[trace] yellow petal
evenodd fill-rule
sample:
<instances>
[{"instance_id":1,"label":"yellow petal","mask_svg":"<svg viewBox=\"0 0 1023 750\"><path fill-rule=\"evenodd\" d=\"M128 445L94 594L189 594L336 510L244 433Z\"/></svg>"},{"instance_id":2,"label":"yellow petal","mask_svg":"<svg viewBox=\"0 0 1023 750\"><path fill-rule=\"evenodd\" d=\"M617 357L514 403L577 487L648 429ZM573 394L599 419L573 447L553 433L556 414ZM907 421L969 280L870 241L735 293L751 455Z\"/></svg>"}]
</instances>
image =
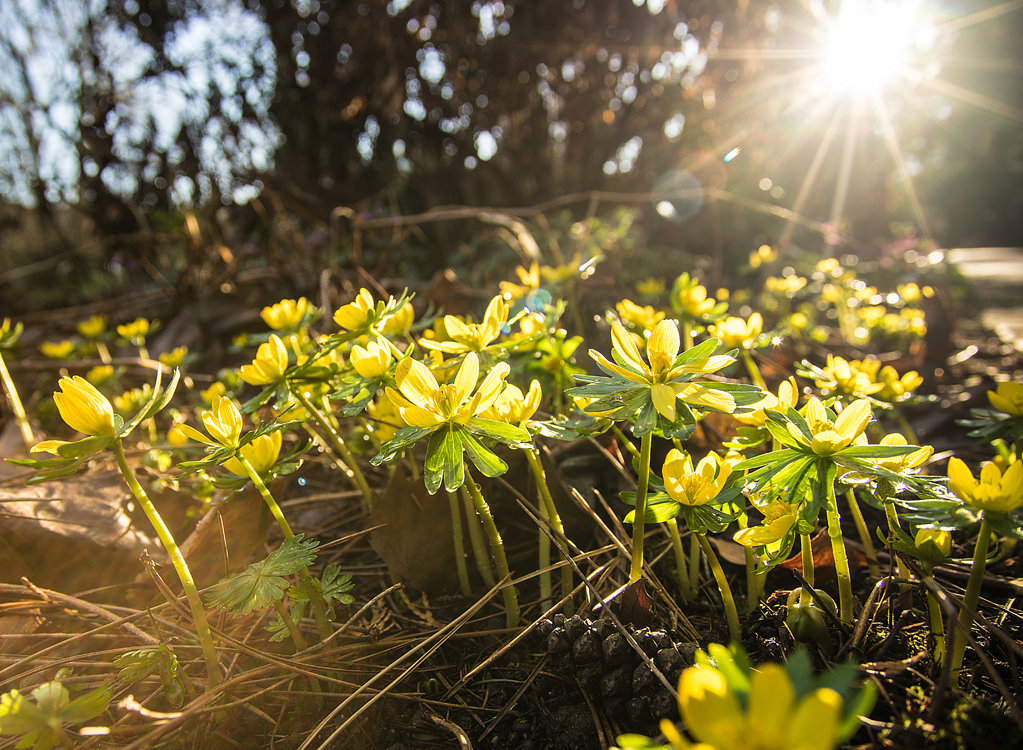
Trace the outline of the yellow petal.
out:
<instances>
[{"instance_id":1,"label":"yellow petal","mask_svg":"<svg viewBox=\"0 0 1023 750\"><path fill-rule=\"evenodd\" d=\"M649 368L643 359L632 336L619 322L612 323L612 337L613 347L627 364L642 373L647 373Z\"/></svg>"},{"instance_id":2,"label":"yellow petal","mask_svg":"<svg viewBox=\"0 0 1023 750\"><path fill-rule=\"evenodd\" d=\"M950 489L962 500L969 502L972 497L977 486L977 482L964 462L960 459L956 457L951 457L948 462L947 472L950 482Z\"/></svg>"},{"instance_id":3,"label":"yellow petal","mask_svg":"<svg viewBox=\"0 0 1023 750\"><path fill-rule=\"evenodd\" d=\"M789 722L789 714L795 699L794 689L786 671L781 665L774 663L766 663L752 674L748 713L750 722L755 728L764 747L785 747L783 740L784 734Z\"/></svg>"},{"instance_id":4,"label":"yellow petal","mask_svg":"<svg viewBox=\"0 0 1023 750\"><path fill-rule=\"evenodd\" d=\"M455 405L462 403L476 388L477 382L479 378L479 359L475 352L469 352L465 357L455 376L454 382L455 390L454 401Z\"/></svg>"},{"instance_id":5,"label":"yellow petal","mask_svg":"<svg viewBox=\"0 0 1023 750\"><path fill-rule=\"evenodd\" d=\"M708 667L692 667L685 670L680 678L678 699L681 715L690 733L698 740L720 748L739 748L737 741L745 723L745 719L735 697L729 690L724 677L718 670Z\"/></svg>"},{"instance_id":6,"label":"yellow petal","mask_svg":"<svg viewBox=\"0 0 1023 750\"><path fill-rule=\"evenodd\" d=\"M674 389L668 385L659 383L651 385L650 390L651 399L655 409L661 415L670 422L674 422L676 417L676 394Z\"/></svg>"},{"instance_id":7,"label":"yellow petal","mask_svg":"<svg viewBox=\"0 0 1023 750\"><path fill-rule=\"evenodd\" d=\"M433 395L439 387L436 378L426 365L410 357L406 357L398 363L395 373L395 379L401 393L412 402L424 408L432 404Z\"/></svg>"},{"instance_id":8,"label":"yellow petal","mask_svg":"<svg viewBox=\"0 0 1023 750\"><path fill-rule=\"evenodd\" d=\"M632 382L641 383L649 383L648 378L633 372L608 359L598 351L591 349L588 354L603 367ZM648 371L644 363L641 373Z\"/></svg>"},{"instance_id":9,"label":"yellow petal","mask_svg":"<svg viewBox=\"0 0 1023 750\"><path fill-rule=\"evenodd\" d=\"M866 399L859 399L845 408L835 422L835 429L847 442L851 442L854 438L863 432L872 415L872 409L870 401Z\"/></svg>"},{"instance_id":10,"label":"yellow petal","mask_svg":"<svg viewBox=\"0 0 1023 750\"><path fill-rule=\"evenodd\" d=\"M735 402L733 397L727 392L709 388L695 383L672 384L678 398L691 405L709 407L729 414L735 410Z\"/></svg>"},{"instance_id":11,"label":"yellow petal","mask_svg":"<svg viewBox=\"0 0 1023 750\"><path fill-rule=\"evenodd\" d=\"M651 335L647 347L649 355L654 353L667 355L669 362L678 356L680 345L680 336L677 324L674 320L664 319L657 324Z\"/></svg>"},{"instance_id":12,"label":"yellow petal","mask_svg":"<svg viewBox=\"0 0 1023 750\"><path fill-rule=\"evenodd\" d=\"M836 737L842 706L842 697L831 688L820 688L801 700L795 712L788 721L787 740L779 747L784 747L788 750L830 750L837 744Z\"/></svg>"}]
</instances>

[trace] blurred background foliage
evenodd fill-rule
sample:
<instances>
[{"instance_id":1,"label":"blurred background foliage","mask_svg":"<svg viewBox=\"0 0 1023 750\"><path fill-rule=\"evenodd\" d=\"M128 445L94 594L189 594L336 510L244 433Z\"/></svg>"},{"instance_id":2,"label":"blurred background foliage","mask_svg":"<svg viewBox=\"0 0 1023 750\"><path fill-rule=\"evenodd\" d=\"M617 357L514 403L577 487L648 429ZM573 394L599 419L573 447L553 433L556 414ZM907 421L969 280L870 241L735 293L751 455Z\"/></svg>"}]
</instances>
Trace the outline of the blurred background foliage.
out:
<instances>
[{"instance_id":1,"label":"blurred background foliage","mask_svg":"<svg viewBox=\"0 0 1023 750\"><path fill-rule=\"evenodd\" d=\"M293 261L295 287L315 285L319 267L368 263L381 273L427 279L439 269L507 251L514 216L557 237L564 223L628 208L643 245L673 251L649 256L650 271L678 275L678 252L710 258L717 277L761 243L876 254L893 245L1019 245L1023 239L1023 101L1017 43L1023 28L1021 2L905 2L927 17L931 33L910 39L902 76L883 90L841 86L821 71L829 47L828 24L849 3L682 0L118 0L10 0L0 5L0 219L5 251L0 267L5 314L121 292L130 277L170 285L189 296L223 288L227 270ZM857 33L852 68L864 80L901 24L883 19ZM455 212L444 223L395 220L448 205L510 208L497 222Z\"/></svg>"}]
</instances>

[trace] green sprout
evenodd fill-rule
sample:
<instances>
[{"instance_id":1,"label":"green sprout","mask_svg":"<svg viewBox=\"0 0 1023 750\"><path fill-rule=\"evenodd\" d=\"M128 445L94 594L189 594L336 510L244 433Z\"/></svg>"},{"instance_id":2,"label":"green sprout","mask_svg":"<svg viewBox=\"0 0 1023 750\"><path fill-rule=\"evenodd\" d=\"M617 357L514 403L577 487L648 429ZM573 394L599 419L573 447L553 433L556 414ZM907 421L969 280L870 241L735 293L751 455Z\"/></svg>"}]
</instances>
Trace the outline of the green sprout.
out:
<instances>
[{"instance_id":1,"label":"green sprout","mask_svg":"<svg viewBox=\"0 0 1023 750\"><path fill-rule=\"evenodd\" d=\"M95 718L107 710L111 697L111 689L105 685L71 700L69 692L58 679L43 684L31 691L30 696L24 696L16 689L0 695L0 735L22 735L15 747L48 750L56 745L73 746L73 741L66 725L81 723Z\"/></svg>"}]
</instances>

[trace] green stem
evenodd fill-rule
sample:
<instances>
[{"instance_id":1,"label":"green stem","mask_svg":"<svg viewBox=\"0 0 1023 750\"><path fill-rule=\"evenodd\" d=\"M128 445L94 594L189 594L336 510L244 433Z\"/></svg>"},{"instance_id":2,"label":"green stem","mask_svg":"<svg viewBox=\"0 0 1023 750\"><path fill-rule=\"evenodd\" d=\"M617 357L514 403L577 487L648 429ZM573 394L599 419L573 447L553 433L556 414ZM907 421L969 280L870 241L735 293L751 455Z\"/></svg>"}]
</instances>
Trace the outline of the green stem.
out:
<instances>
[{"instance_id":1,"label":"green stem","mask_svg":"<svg viewBox=\"0 0 1023 750\"><path fill-rule=\"evenodd\" d=\"M465 508L470 541L478 571L485 584L488 588L493 588L496 583L490 561L490 557L486 550L480 518L477 514L473 501L468 492L467 488L464 483L459 489Z\"/></svg>"},{"instance_id":2,"label":"green stem","mask_svg":"<svg viewBox=\"0 0 1023 750\"><path fill-rule=\"evenodd\" d=\"M333 632L333 628L328 619L326 606L321 593L307 566L303 566L300 572L302 584L306 591L321 639L327 639ZM259 492L286 539L291 539L294 534L281 509L258 473L245 457L239 453L236 457Z\"/></svg>"},{"instance_id":3,"label":"green stem","mask_svg":"<svg viewBox=\"0 0 1023 750\"><path fill-rule=\"evenodd\" d=\"M212 689L220 683L222 675L206 614L199 594L189 568L171 532L129 466L119 437L113 441L112 448L122 475L156 532L161 543L167 552L180 581L191 611L196 632L207 668L207 688Z\"/></svg>"},{"instance_id":4,"label":"green stem","mask_svg":"<svg viewBox=\"0 0 1023 750\"><path fill-rule=\"evenodd\" d=\"M295 623L288 610L280 600L273 600L273 606L280 619L287 629L297 652L303 651L307 646L306 642L300 631Z\"/></svg>"},{"instance_id":5,"label":"green stem","mask_svg":"<svg viewBox=\"0 0 1023 750\"><path fill-rule=\"evenodd\" d=\"M843 624L851 625L853 621L853 598L851 576L848 558L841 529L841 520L833 485L829 487L826 511L828 534L830 538L839 592L839 619Z\"/></svg>"},{"instance_id":6,"label":"green stem","mask_svg":"<svg viewBox=\"0 0 1023 750\"><path fill-rule=\"evenodd\" d=\"M641 443L638 482L633 523L632 556L629 583L634 583L641 580L644 558L645 512L650 473L650 464L652 448L652 432L647 432L642 436Z\"/></svg>"},{"instance_id":7,"label":"green stem","mask_svg":"<svg viewBox=\"0 0 1023 750\"><path fill-rule=\"evenodd\" d=\"M898 539L898 533L901 529L894 503L886 500L884 502L885 513L889 528L890 537L893 539ZM894 555L896 574L898 578L907 578L904 563L898 555Z\"/></svg>"},{"instance_id":8,"label":"green stem","mask_svg":"<svg viewBox=\"0 0 1023 750\"><path fill-rule=\"evenodd\" d=\"M489 507L481 494L480 489L467 469L466 474L466 483L470 495L474 501L476 512L482 523L488 538L498 577L502 579L509 578L502 590L506 611L506 619L507 627L512 628L517 626L520 620L520 613L516 589L510 581L510 572L501 537Z\"/></svg>"},{"instance_id":9,"label":"green stem","mask_svg":"<svg viewBox=\"0 0 1023 750\"><path fill-rule=\"evenodd\" d=\"M556 537L565 537L564 526L549 487L543 465L535 448L529 448L524 451L527 461L534 476L541 502L540 507L541 513L549 522ZM572 570L570 565L563 565L561 571L561 591L563 595L570 591L573 583ZM549 555L550 537L541 530L539 537L541 556L545 545L548 549L546 564L541 558L540 564L541 570L547 567L550 561ZM541 588L542 590L545 573L548 580L547 586L549 598L551 585L548 571L541 575ZM567 559L567 549L562 554L563 559Z\"/></svg>"},{"instance_id":10,"label":"green stem","mask_svg":"<svg viewBox=\"0 0 1023 750\"><path fill-rule=\"evenodd\" d=\"M0 376L7 398L20 429L26 447L32 447L36 441L15 385L0 352Z\"/></svg>"},{"instance_id":11,"label":"green stem","mask_svg":"<svg viewBox=\"0 0 1023 750\"><path fill-rule=\"evenodd\" d=\"M452 523L455 563L461 591L464 596L471 596L471 588L466 565L461 510L457 496L454 492L447 492Z\"/></svg>"},{"instance_id":12,"label":"green stem","mask_svg":"<svg viewBox=\"0 0 1023 750\"><path fill-rule=\"evenodd\" d=\"M96 339L95 343L98 355L101 361L104 365L108 365L113 361L109 350L105 343L105 342Z\"/></svg>"},{"instance_id":13,"label":"green stem","mask_svg":"<svg viewBox=\"0 0 1023 750\"><path fill-rule=\"evenodd\" d=\"M813 588L815 582L815 569L812 548L812 541L809 534L800 534L800 544L802 575L805 582L800 595L800 606L812 606L813 600L809 590Z\"/></svg>"},{"instance_id":14,"label":"green stem","mask_svg":"<svg viewBox=\"0 0 1023 750\"><path fill-rule=\"evenodd\" d=\"M681 322L682 344L682 351L686 351L692 348L694 344L693 339L692 325L687 315L684 315Z\"/></svg>"},{"instance_id":15,"label":"green stem","mask_svg":"<svg viewBox=\"0 0 1023 750\"><path fill-rule=\"evenodd\" d=\"M690 537L688 581L689 579L689 589L695 597L699 589L699 572L700 562L702 554L698 539L696 534L691 534Z\"/></svg>"},{"instance_id":16,"label":"green stem","mask_svg":"<svg viewBox=\"0 0 1023 750\"><path fill-rule=\"evenodd\" d=\"M739 621L738 612L727 578L714 550L704 534L696 534L701 547L708 560L712 573L717 583L724 607L731 641L741 643L741 629Z\"/></svg>"},{"instance_id":17,"label":"green stem","mask_svg":"<svg viewBox=\"0 0 1023 750\"><path fill-rule=\"evenodd\" d=\"M672 543L676 564L679 586L683 599L688 601L694 598L689 585L688 564L677 522L677 519L673 518L665 522L665 526L667 527Z\"/></svg>"},{"instance_id":18,"label":"green stem","mask_svg":"<svg viewBox=\"0 0 1023 750\"><path fill-rule=\"evenodd\" d=\"M354 456L337 431L311 402L307 396L298 389L292 389L291 392L303 406L326 437L330 446L342 464L342 470L360 491L367 507L372 507L372 491L365 477L359 468Z\"/></svg>"},{"instance_id":19,"label":"green stem","mask_svg":"<svg viewBox=\"0 0 1023 750\"><path fill-rule=\"evenodd\" d=\"M970 632L975 619L973 614L977 608L986 565L988 548L992 535L992 528L983 514L975 545L973 563L963 599L963 603L958 616L956 630L952 633L951 658L951 674L954 685L961 672L967 644L966 633Z\"/></svg>"},{"instance_id":20,"label":"green stem","mask_svg":"<svg viewBox=\"0 0 1023 750\"><path fill-rule=\"evenodd\" d=\"M928 588L926 592L930 629L934 646L933 651L933 660L936 664L940 664L944 657L946 646L943 611L935 594ZM931 576L931 565L923 565L925 575Z\"/></svg>"},{"instance_id":21,"label":"green stem","mask_svg":"<svg viewBox=\"0 0 1023 750\"><path fill-rule=\"evenodd\" d=\"M768 390L765 382L753 357L750 351L746 349L742 349L740 355L753 382L766 392Z\"/></svg>"},{"instance_id":22,"label":"green stem","mask_svg":"<svg viewBox=\"0 0 1023 750\"><path fill-rule=\"evenodd\" d=\"M875 547L853 489L849 489L846 494L847 503L867 559L870 575L874 578L880 578L881 574Z\"/></svg>"}]
</instances>

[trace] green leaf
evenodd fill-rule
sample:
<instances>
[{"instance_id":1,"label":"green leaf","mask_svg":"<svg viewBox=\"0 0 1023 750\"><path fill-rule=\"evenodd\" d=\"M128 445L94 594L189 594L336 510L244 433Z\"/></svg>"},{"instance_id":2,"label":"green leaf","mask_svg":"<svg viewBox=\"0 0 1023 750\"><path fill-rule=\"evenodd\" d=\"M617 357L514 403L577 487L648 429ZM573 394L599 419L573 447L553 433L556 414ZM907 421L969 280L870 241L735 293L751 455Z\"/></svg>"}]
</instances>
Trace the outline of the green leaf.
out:
<instances>
[{"instance_id":1,"label":"green leaf","mask_svg":"<svg viewBox=\"0 0 1023 750\"><path fill-rule=\"evenodd\" d=\"M845 448L838 451L833 455L845 458L872 459L891 458L912 453L920 449L920 447L911 445L903 446L869 445L867 446L854 446Z\"/></svg>"},{"instance_id":2,"label":"green leaf","mask_svg":"<svg viewBox=\"0 0 1023 750\"><path fill-rule=\"evenodd\" d=\"M347 592L355 587L350 574L342 575L340 564L332 563L325 567L319 583L321 594L327 606L331 609L334 602L347 606L354 602L354 597Z\"/></svg>"},{"instance_id":3,"label":"green leaf","mask_svg":"<svg viewBox=\"0 0 1023 750\"><path fill-rule=\"evenodd\" d=\"M304 540L301 534L286 540L263 560L252 564L244 571L221 581L213 586L209 599L210 603L223 609L243 615L256 610L264 610L272 606L275 601L281 600L289 584L285 577L297 573L315 560L315 550L319 543L314 540Z\"/></svg>"},{"instance_id":4,"label":"green leaf","mask_svg":"<svg viewBox=\"0 0 1023 750\"><path fill-rule=\"evenodd\" d=\"M798 451L791 449L784 449L770 452L753 457L737 464L732 468L736 471L743 471L758 468L765 465L779 463L783 464L788 462L801 455Z\"/></svg>"},{"instance_id":5,"label":"green leaf","mask_svg":"<svg viewBox=\"0 0 1023 750\"><path fill-rule=\"evenodd\" d=\"M65 459L85 460L112 444L115 438L110 436L90 436L77 441L66 443L57 448L57 455Z\"/></svg>"},{"instance_id":6,"label":"green leaf","mask_svg":"<svg viewBox=\"0 0 1023 750\"><path fill-rule=\"evenodd\" d=\"M705 359L712 355L721 343L718 339L710 338L687 350L680 353L674 360L672 364L672 368L689 363L696 360Z\"/></svg>"},{"instance_id":7,"label":"green leaf","mask_svg":"<svg viewBox=\"0 0 1023 750\"><path fill-rule=\"evenodd\" d=\"M156 381L151 396L146 403L118 432L118 437L125 438L143 421L153 416L165 407L172 397L180 377L180 371L175 368L171 381L166 390L161 391L161 384L162 372L159 368L156 373Z\"/></svg>"},{"instance_id":8,"label":"green leaf","mask_svg":"<svg viewBox=\"0 0 1023 750\"><path fill-rule=\"evenodd\" d=\"M379 453L369 460L372 465L377 466L392 459L396 455L417 442L423 437L434 431L430 428L425 428L412 426L408 426L399 430L392 439L382 446Z\"/></svg>"},{"instance_id":9,"label":"green leaf","mask_svg":"<svg viewBox=\"0 0 1023 750\"><path fill-rule=\"evenodd\" d=\"M442 450L444 439L448 432L447 430L437 430L431 435L427 445L424 467L424 482L428 493L432 495L437 492L443 481L444 473L444 456Z\"/></svg>"},{"instance_id":10,"label":"green leaf","mask_svg":"<svg viewBox=\"0 0 1023 750\"><path fill-rule=\"evenodd\" d=\"M465 476L463 456L463 443L461 439L461 430L452 430L447 432L440 449L443 461L443 477L445 489L450 492L459 488L465 482Z\"/></svg>"},{"instance_id":11,"label":"green leaf","mask_svg":"<svg viewBox=\"0 0 1023 750\"><path fill-rule=\"evenodd\" d=\"M461 442L465 453L479 471L488 477L494 477L503 474L508 468L507 464L498 456L479 442L468 430L461 429L456 432Z\"/></svg>"},{"instance_id":12,"label":"green leaf","mask_svg":"<svg viewBox=\"0 0 1023 750\"><path fill-rule=\"evenodd\" d=\"M102 686L80 696L71 701L62 711L62 720L68 723L77 723L91 720L106 711L112 696L112 689L107 686Z\"/></svg>"},{"instance_id":13,"label":"green leaf","mask_svg":"<svg viewBox=\"0 0 1023 750\"><path fill-rule=\"evenodd\" d=\"M479 417L471 417L464 426L474 432L501 443L518 447L531 447L531 437L529 433L520 427L503 422Z\"/></svg>"}]
</instances>

